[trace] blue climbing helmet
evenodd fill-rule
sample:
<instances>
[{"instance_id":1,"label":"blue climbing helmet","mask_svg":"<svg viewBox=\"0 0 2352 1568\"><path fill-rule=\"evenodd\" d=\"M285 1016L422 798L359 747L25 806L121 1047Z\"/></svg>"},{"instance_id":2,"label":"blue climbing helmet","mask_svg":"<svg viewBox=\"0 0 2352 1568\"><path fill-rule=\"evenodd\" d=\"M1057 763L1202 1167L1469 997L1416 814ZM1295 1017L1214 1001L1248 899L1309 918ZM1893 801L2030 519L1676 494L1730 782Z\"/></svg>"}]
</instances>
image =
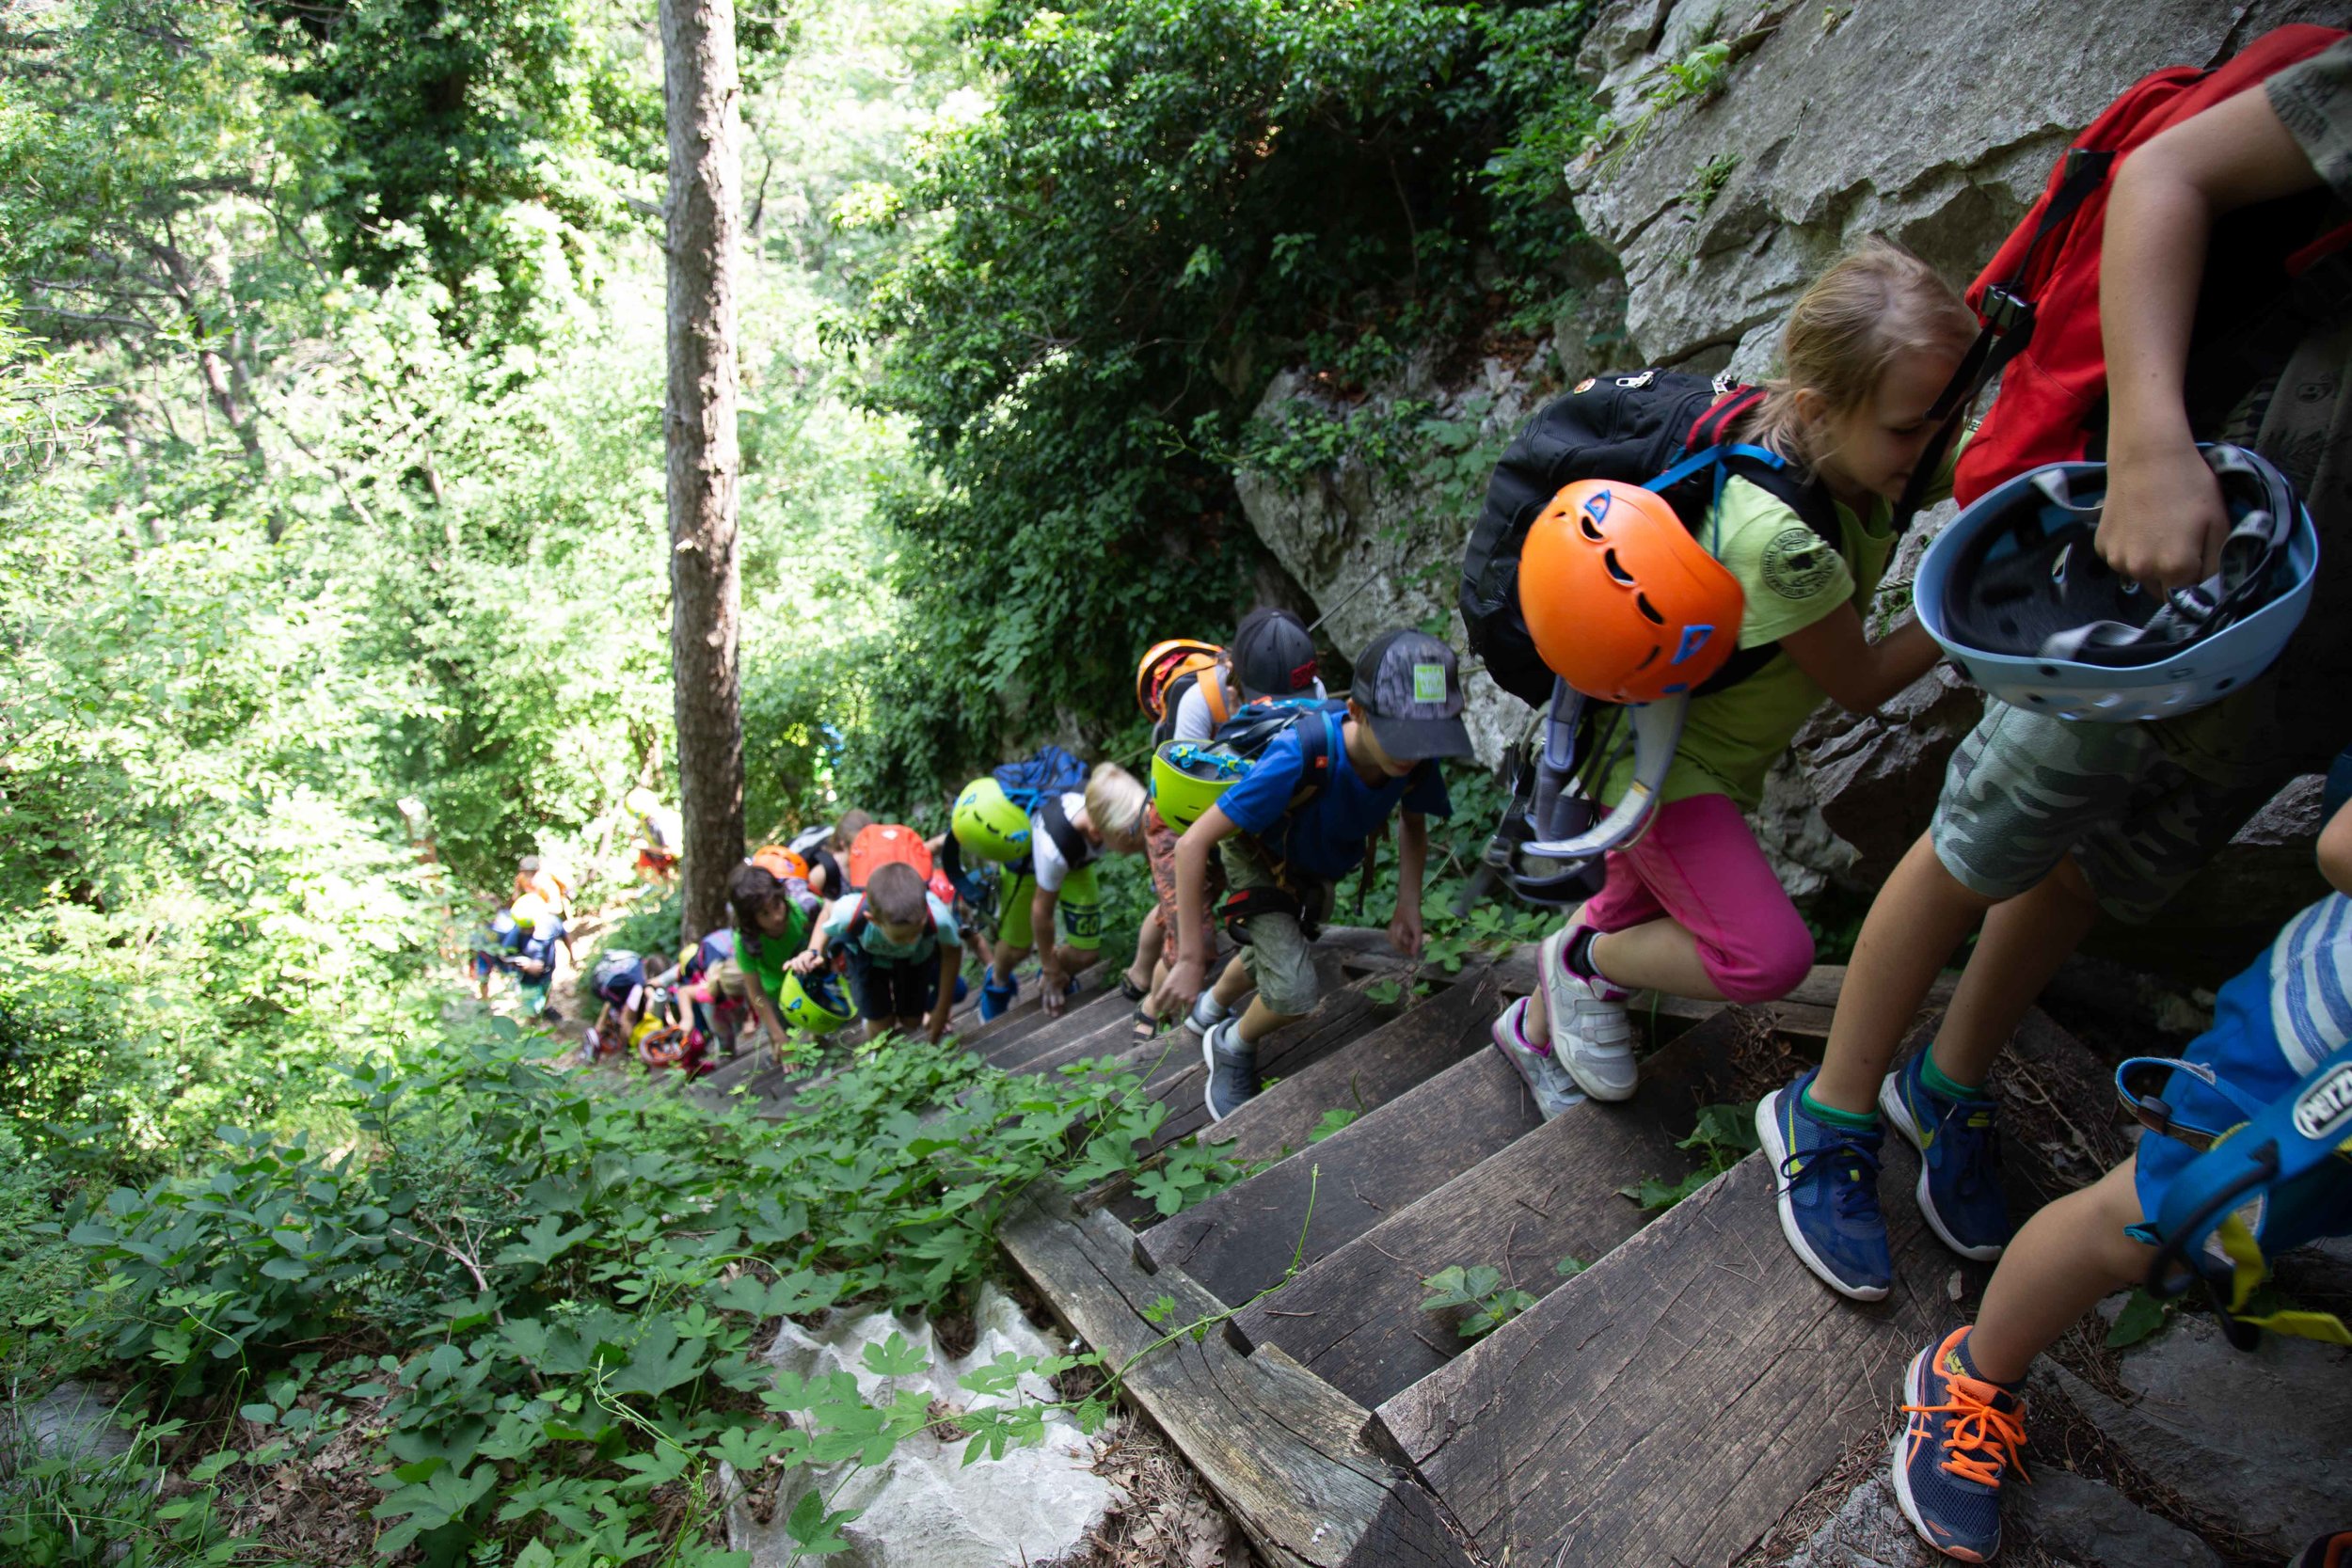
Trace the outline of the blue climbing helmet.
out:
<instances>
[{"instance_id":1,"label":"blue climbing helmet","mask_svg":"<svg viewBox=\"0 0 2352 1568\"><path fill-rule=\"evenodd\" d=\"M2212 703L2259 675L2277 658L2311 603L2319 545L2308 513L2284 476L2260 455L2235 446L2209 445L2199 449L2216 477L2233 526L2213 578L2168 594L2142 588L2109 568L2092 544L2106 488L2105 463L2058 463L2037 467L1993 489L1969 506L1929 545L1914 582L1919 621L1967 675L1991 695L2017 706L2070 719L2119 721L2175 717Z\"/></svg>"}]
</instances>

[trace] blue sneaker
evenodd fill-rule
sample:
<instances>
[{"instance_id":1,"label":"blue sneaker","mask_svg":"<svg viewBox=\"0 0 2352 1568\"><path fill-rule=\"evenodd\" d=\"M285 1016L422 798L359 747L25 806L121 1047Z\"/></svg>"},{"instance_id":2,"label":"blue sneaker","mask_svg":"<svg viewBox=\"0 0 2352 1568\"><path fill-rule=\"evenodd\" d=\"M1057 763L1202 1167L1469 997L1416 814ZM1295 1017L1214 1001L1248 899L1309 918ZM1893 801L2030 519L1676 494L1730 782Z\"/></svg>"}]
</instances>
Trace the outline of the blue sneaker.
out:
<instances>
[{"instance_id":1,"label":"blue sneaker","mask_svg":"<svg viewBox=\"0 0 2352 1568\"><path fill-rule=\"evenodd\" d=\"M1970 1259L1989 1261L2000 1257L2012 1232L1999 1173L1998 1133L1994 1122L1997 1102L1989 1098L1947 1099L1928 1088L1919 1074L1929 1053L1924 1049L1883 1082L1878 1099L1883 1116L1922 1155L1916 1200L1931 1228L1950 1249Z\"/></svg>"},{"instance_id":2,"label":"blue sneaker","mask_svg":"<svg viewBox=\"0 0 2352 1568\"><path fill-rule=\"evenodd\" d=\"M1202 1046L1207 1073L1204 1085L1204 1104L1213 1123L1225 1118L1260 1092L1252 1048L1238 1037L1237 1021L1228 1020L1214 1026L1203 1036Z\"/></svg>"},{"instance_id":3,"label":"blue sneaker","mask_svg":"<svg viewBox=\"0 0 2352 1568\"><path fill-rule=\"evenodd\" d=\"M1777 1208L1784 1235L1802 1260L1831 1288L1854 1300L1884 1299L1891 1288L1891 1252L1876 1190L1883 1132L1835 1127L1802 1110L1802 1092L1819 1076L1817 1068L1759 1101L1755 1116L1762 1148L1777 1171Z\"/></svg>"},{"instance_id":4,"label":"blue sneaker","mask_svg":"<svg viewBox=\"0 0 2352 1568\"><path fill-rule=\"evenodd\" d=\"M1965 1562L1985 1562L1997 1551L2000 1536L2000 1487L2009 1469L2025 1473L2017 1451L2026 1444L2024 1404L2012 1389L1972 1376L1962 1348L1969 1330L1963 1326L1920 1351L1910 1365L1905 1383L1905 1427L1895 1440L1889 1467L1899 1508L1923 1541L1939 1553Z\"/></svg>"},{"instance_id":5,"label":"blue sneaker","mask_svg":"<svg viewBox=\"0 0 2352 1568\"><path fill-rule=\"evenodd\" d=\"M981 1022L989 1022L1002 1015L1012 1006L1018 995L1017 981L999 981L992 969L983 981L977 1011Z\"/></svg>"}]
</instances>

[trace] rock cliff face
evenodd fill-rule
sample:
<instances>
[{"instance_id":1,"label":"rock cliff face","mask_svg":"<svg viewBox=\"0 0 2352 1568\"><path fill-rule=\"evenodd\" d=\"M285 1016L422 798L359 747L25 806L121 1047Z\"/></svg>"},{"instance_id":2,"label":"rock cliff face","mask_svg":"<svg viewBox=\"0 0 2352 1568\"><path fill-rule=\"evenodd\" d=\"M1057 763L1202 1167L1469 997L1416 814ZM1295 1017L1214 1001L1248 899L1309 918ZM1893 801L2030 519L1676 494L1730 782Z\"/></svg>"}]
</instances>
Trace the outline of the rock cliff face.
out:
<instances>
[{"instance_id":1,"label":"rock cliff face","mask_svg":"<svg viewBox=\"0 0 2352 1568\"><path fill-rule=\"evenodd\" d=\"M1442 622L1461 647L1454 574L1483 485L1464 486L1454 469L1469 455L1492 456L1545 397L1596 369L1595 342L1614 361L1767 374L1782 316L1810 277L1865 233L1888 233L1961 283L1973 275L2031 202L2073 133L2137 76L2168 64L2211 64L2263 30L2295 20L2346 24L2352 0L2126 0L2060 8L2006 0L1613 0L1599 11L1576 65L1616 125L1613 138L1565 171L1581 219L1620 271L1590 281L1560 321L1554 341L1517 361L1487 358L1470 375L1444 382L1424 364L1367 400L1374 412L1402 404L1452 433L1474 426L1477 443L1381 467L1356 456L1301 478L1244 471L1238 481L1248 517L1274 555L1330 615L1333 641L1350 653L1384 625ZM1756 823L1793 893L1875 885L1925 824L1947 757L1980 709L1976 692L1940 670L1873 718L1818 715L1774 779ZM2270 923L2313 893L2306 837L2280 830L2312 814L2276 810L2257 828L2248 874L2208 879L2230 890L2225 925ZM1481 759L1491 763L1528 720L1525 708L1473 673L1470 715ZM1273 420L1334 414L1295 373L1277 377L1259 412ZM1881 593L1883 615L1907 602L1909 566L1947 509L1925 517ZM2175 907L2194 926L2202 896ZM2273 874L2299 857L2302 874Z\"/></svg>"}]
</instances>

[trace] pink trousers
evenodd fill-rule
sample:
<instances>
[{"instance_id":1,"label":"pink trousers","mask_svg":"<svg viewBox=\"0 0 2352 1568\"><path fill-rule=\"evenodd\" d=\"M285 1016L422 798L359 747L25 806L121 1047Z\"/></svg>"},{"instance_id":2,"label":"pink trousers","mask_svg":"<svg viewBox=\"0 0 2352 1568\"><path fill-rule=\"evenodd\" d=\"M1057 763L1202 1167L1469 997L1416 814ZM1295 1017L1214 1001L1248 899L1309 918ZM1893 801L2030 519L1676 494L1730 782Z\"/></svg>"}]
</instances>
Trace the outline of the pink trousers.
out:
<instances>
[{"instance_id":1,"label":"pink trousers","mask_svg":"<svg viewBox=\"0 0 2352 1568\"><path fill-rule=\"evenodd\" d=\"M1620 931L1666 917L1694 936L1703 968L1724 996L1735 1002L1761 1002L1784 997L1807 974L1815 950L1810 932L1780 883L1737 805L1724 796L1710 794L1673 801L1658 808L1645 834L1629 848L1607 855L1604 890L1582 906L1581 922L1600 933Z\"/></svg>"}]
</instances>

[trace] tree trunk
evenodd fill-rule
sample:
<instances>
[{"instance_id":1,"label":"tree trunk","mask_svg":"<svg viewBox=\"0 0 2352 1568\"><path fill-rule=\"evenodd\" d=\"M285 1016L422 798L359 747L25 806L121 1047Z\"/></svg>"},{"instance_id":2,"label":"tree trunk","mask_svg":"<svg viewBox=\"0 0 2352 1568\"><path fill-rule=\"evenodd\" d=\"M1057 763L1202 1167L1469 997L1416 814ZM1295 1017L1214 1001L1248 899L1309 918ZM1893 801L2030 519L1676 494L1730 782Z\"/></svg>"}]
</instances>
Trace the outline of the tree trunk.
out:
<instances>
[{"instance_id":1,"label":"tree trunk","mask_svg":"<svg viewBox=\"0 0 2352 1568\"><path fill-rule=\"evenodd\" d=\"M668 287L667 501L671 539L675 710L685 840L682 859L684 922L690 941L725 922L726 881L743 856L742 753L738 663L739 567L735 263L740 237L739 89L732 0L660 0L669 157L667 217Z\"/></svg>"}]
</instances>

